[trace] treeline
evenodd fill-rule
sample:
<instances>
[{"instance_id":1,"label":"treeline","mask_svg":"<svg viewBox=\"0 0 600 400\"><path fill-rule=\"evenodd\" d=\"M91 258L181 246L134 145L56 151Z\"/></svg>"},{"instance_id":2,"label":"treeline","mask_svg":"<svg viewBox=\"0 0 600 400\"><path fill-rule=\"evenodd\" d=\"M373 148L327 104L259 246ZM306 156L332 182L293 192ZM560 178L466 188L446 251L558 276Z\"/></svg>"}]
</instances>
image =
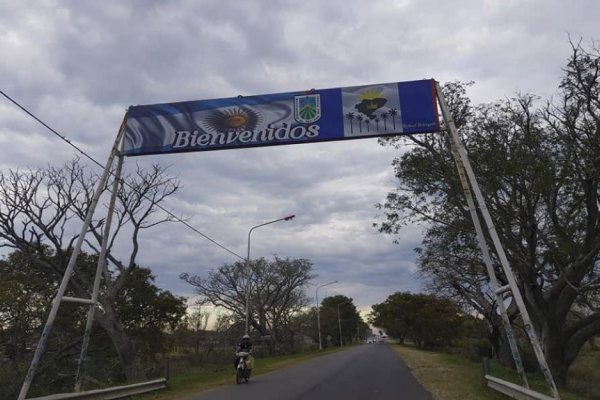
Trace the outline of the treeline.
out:
<instances>
[{"instance_id":1,"label":"treeline","mask_svg":"<svg viewBox=\"0 0 600 400\"><path fill-rule=\"evenodd\" d=\"M406 292L399 292L389 296L385 302L371 306L372 310L369 316L369 322L374 326L384 329L389 336L403 342L407 339L414 343L416 347L426 349L448 347L454 345L456 341L464 338L471 333L468 329L471 324L478 323L476 318L466 315L456 302L449 299L440 298L433 295L423 294L414 294Z\"/></svg>"},{"instance_id":2,"label":"treeline","mask_svg":"<svg viewBox=\"0 0 600 400\"><path fill-rule=\"evenodd\" d=\"M154 285L154 278L147 268L138 267L128 275L123 290L112 299L110 318L122 326L121 334L126 335L128 339L112 340L113 332L104 329L103 324L95 323L91 338L91 344L85 366L84 387L108 386L126 381L125 367L116 348L117 343L128 343L132 348L127 350L135 354L141 369L134 374L142 379L146 374L143 365L150 362L170 345L169 332L175 331L185 319L186 309L185 299L160 289ZM29 255L16 250L0 262L0 383L2 398L15 398L23 381L60 281L60 277L51 271L38 268ZM30 391L31 395L72 391L87 315L87 307L72 303L62 303L43 358L43 363L36 376L34 388ZM98 256L82 253L78 259L79 268L92 280ZM65 295L75 298L80 291L71 286ZM106 310L98 308L99 319L108 317L102 315Z\"/></svg>"}]
</instances>

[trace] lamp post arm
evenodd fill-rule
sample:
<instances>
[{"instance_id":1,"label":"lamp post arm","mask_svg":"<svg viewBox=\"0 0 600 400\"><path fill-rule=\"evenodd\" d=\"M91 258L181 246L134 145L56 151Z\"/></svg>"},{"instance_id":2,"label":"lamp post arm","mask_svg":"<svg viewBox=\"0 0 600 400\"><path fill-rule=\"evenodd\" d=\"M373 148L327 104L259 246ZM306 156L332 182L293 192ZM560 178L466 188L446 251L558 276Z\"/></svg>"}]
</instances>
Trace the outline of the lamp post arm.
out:
<instances>
[{"instance_id":1,"label":"lamp post arm","mask_svg":"<svg viewBox=\"0 0 600 400\"><path fill-rule=\"evenodd\" d=\"M349 303L350 301L351 300L346 300L337 304L338 323L340 342L340 347L344 346L343 345L342 332L341 323L340 310L340 306L343 304Z\"/></svg>"},{"instance_id":2,"label":"lamp post arm","mask_svg":"<svg viewBox=\"0 0 600 400\"><path fill-rule=\"evenodd\" d=\"M287 221L291 220L296 217L294 216L296 215L291 215L271 221L254 226L249 230L248 235L248 251L247 258L249 261L250 255L250 237L253 230L260 227L271 224L281 221Z\"/></svg>"},{"instance_id":3,"label":"lamp post arm","mask_svg":"<svg viewBox=\"0 0 600 400\"><path fill-rule=\"evenodd\" d=\"M321 329L320 326L320 316L318 294L318 289L322 287L330 285L339 282L337 281L333 281L321 285L316 287L316 292L317 312L318 334L319 344L319 350L322 350Z\"/></svg>"},{"instance_id":4,"label":"lamp post arm","mask_svg":"<svg viewBox=\"0 0 600 400\"><path fill-rule=\"evenodd\" d=\"M248 276L246 283L246 289L245 320L245 333L249 335L249 300L250 280L252 276L252 272L250 268L250 252L251 238L251 234L254 229L281 221L288 221L293 219L296 215L290 215L285 217L274 220L251 227L248 233L247 250L247 256L245 261L246 269Z\"/></svg>"}]
</instances>

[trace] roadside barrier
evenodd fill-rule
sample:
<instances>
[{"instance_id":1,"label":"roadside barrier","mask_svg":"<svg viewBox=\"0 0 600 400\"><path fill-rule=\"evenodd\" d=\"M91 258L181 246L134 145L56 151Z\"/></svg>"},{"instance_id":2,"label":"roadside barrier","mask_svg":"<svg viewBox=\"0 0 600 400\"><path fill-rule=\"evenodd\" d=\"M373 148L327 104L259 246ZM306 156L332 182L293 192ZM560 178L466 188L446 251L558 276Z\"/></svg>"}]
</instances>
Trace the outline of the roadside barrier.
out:
<instances>
[{"instance_id":1,"label":"roadside barrier","mask_svg":"<svg viewBox=\"0 0 600 400\"><path fill-rule=\"evenodd\" d=\"M513 383L509 382L503 380L489 375L484 375L487 382L487 386L508 396L514 399L525 400L555 400L555 398L534 391Z\"/></svg>"},{"instance_id":2,"label":"roadside barrier","mask_svg":"<svg viewBox=\"0 0 600 400\"><path fill-rule=\"evenodd\" d=\"M88 391L82 392L54 394L46 396L26 399L29 400L61 400L65 399L76 400L86 400L95 399L100 400L117 399L167 388L167 378L162 378L156 380L128 385Z\"/></svg>"}]
</instances>

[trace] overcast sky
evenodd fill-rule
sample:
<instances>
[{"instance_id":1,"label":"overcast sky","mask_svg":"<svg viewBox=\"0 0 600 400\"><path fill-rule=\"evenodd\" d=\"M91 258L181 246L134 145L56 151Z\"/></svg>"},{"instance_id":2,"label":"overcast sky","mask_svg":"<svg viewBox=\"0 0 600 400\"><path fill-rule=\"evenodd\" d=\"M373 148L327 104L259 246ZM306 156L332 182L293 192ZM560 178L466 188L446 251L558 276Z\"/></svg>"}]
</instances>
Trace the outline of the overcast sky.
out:
<instances>
[{"instance_id":1,"label":"overcast sky","mask_svg":"<svg viewBox=\"0 0 600 400\"><path fill-rule=\"evenodd\" d=\"M586 44L599 37L600 2L593 0L465 0L460 2L425 0L368 1L354 0L238 0L127 1L0 0L0 88L103 164L129 105L206 99L434 78L442 83L454 80L476 81L468 92L474 103L487 102L528 91L546 97L554 93L570 51L569 36ZM421 291L422 285L415 275L415 248L421 244L422 227L414 226L404 229L397 244L371 226L380 219L374 205L396 186L391 163L400 151L381 147L375 138L352 141L127 158L126 169L158 162L180 178L183 189L165 205L176 214L188 218L191 225L241 256L246 256L248 230L255 225L295 213L296 219L259 228L252 233L251 258L277 256L309 259L314 263L315 285L340 281L319 290L319 296L342 294L350 297L364 311L396 291ZM177 277L183 272L199 275L238 259L179 223L144 232L139 262L153 270L158 286L184 296L193 296L193 288ZM60 164L74 157L73 149L0 96L0 169L23 168ZM308 293L314 297L314 285Z\"/></svg>"}]
</instances>

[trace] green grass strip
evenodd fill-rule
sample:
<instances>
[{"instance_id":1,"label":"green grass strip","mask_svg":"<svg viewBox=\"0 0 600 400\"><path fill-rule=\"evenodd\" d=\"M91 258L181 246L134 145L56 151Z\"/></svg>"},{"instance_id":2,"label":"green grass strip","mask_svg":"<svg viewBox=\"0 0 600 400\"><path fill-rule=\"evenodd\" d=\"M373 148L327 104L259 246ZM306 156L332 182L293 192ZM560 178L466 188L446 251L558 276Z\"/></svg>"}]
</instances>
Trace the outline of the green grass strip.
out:
<instances>
[{"instance_id":1,"label":"green grass strip","mask_svg":"<svg viewBox=\"0 0 600 400\"><path fill-rule=\"evenodd\" d=\"M505 400L509 397L487 387L483 375L482 365L468 360L462 356L429 351L418 350L413 347L401 345L392 345L393 349L407 365L420 383L433 395L436 400L478 400L482 399L499 400ZM491 375L507 381L520 384L519 378L516 372L492 362L491 367ZM531 389L548 394L548 387L540 376L528 375L528 379ZM582 400L590 398L575 394L559 387L559 392L562 400Z\"/></svg>"}]
</instances>

